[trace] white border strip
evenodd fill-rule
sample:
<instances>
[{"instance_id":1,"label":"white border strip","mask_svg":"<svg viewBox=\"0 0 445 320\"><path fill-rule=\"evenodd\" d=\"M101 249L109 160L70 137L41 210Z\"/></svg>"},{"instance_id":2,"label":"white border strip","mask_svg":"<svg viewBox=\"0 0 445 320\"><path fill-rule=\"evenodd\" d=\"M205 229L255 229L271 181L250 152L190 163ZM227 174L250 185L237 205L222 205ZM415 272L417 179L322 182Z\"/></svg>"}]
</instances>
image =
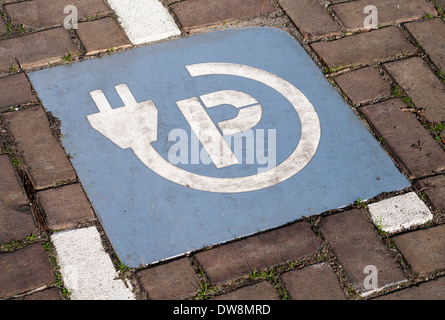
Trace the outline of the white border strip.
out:
<instances>
[{"instance_id":1,"label":"white border strip","mask_svg":"<svg viewBox=\"0 0 445 320\"><path fill-rule=\"evenodd\" d=\"M419 198L415 192L410 192L405 194L397 196L374 203L368 205L370 214L375 225L380 227L384 231L390 233L394 233L416 226L426 223L433 219L433 215L424 202Z\"/></svg>"},{"instance_id":2,"label":"white border strip","mask_svg":"<svg viewBox=\"0 0 445 320\"><path fill-rule=\"evenodd\" d=\"M51 236L51 240L55 247L57 252L57 258L60 270L65 287L70 291L70 296L72 300L136 300L130 286L121 279L117 278L118 275L109 256L105 251L102 245L100 235L95 226L86 228L69 230L56 233Z\"/></svg>"},{"instance_id":3,"label":"white border strip","mask_svg":"<svg viewBox=\"0 0 445 320\"><path fill-rule=\"evenodd\" d=\"M109 5L116 13L122 26L130 40L135 45L142 44L161 40L180 35L181 32L166 8L157 0L108 0Z\"/></svg>"}]
</instances>

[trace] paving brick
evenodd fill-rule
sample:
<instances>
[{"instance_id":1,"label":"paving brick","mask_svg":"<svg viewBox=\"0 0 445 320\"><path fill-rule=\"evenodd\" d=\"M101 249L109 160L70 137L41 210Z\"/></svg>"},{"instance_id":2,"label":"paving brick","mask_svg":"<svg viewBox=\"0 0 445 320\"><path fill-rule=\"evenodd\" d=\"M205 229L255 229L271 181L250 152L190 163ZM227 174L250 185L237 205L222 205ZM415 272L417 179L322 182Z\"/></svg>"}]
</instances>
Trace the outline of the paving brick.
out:
<instances>
[{"instance_id":1,"label":"paving brick","mask_svg":"<svg viewBox=\"0 0 445 320\"><path fill-rule=\"evenodd\" d=\"M365 67L357 70L339 75L334 77L335 82L337 83L342 90L355 105L377 100L376 99L387 97L391 95L390 86L380 75L377 69L373 67Z\"/></svg>"},{"instance_id":2,"label":"paving brick","mask_svg":"<svg viewBox=\"0 0 445 320\"><path fill-rule=\"evenodd\" d=\"M278 296L273 286L268 282L264 281L257 284L252 285L244 287L228 293L212 298L212 300L278 300Z\"/></svg>"},{"instance_id":3,"label":"paving brick","mask_svg":"<svg viewBox=\"0 0 445 320\"><path fill-rule=\"evenodd\" d=\"M49 263L48 257L41 244L33 244L14 252L0 254L0 298L2 298L21 293L48 285L54 282L54 275Z\"/></svg>"},{"instance_id":4,"label":"paving brick","mask_svg":"<svg viewBox=\"0 0 445 320\"><path fill-rule=\"evenodd\" d=\"M341 288L336 276L330 267L326 263L322 263L300 269L294 270L282 274L281 277L288 291L290 298L294 300L345 300L345 296Z\"/></svg>"},{"instance_id":5,"label":"paving brick","mask_svg":"<svg viewBox=\"0 0 445 320\"><path fill-rule=\"evenodd\" d=\"M445 210L445 175L439 175L437 176L431 177L419 180L417 182L420 192L426 194L428 198L431 202L435 210Z\"/></svg>"},{"instance_id":6,"label":"paving brick","mask_svg":"<svg viewBox=\"0 0 445 320\"><path fill-rule=\"evenodd\" d=\"M375 266L378 272L377 287L381 288L388 285L406 280L403 275L384 245L380 240L373 226L366 218L364 213L357 209L353 209L326 217L321 220L320 227L322 232L333 249L341 264L348 275L354 288L361 293L369 292L372 289L365 289L364 282L369 273L364 272L366 266Z\"/></svg>"},{"instance_id":7,"label":"paving brick","mask_svg":"<svg viewBox=\"0 0 445 320\"><path fill-rule=\"evenodd\" d=\"M179 19L184 31L188 31L192 29L197 29L208 26L222 23L273 12L275 11L275 9L268 0L229 0L225 1L213 0L188 0L186 1L178 2L171 5L170 7Z\"/></svg>"},{"instance_id":8,"label":"paving brick","mask_svg":"<svg viewBox=\"0 0 445 320\"><path fill-rule=\"evenodd\" d=\"M13 72L17 67L17 63L15 59L14 60L14 55L6 48L8 47L3 44L9 40L2 40L4 41L0 41L0 77L6 76L7 75Z\"/></svg>"},{"instance_id":9,"label":"paving brick","mask_svg":"<svg viewBox=\"0 0 445 320\"><path fill-rule=\"evenodd\" d=\"M442 102L445 101L445 84L433 73L425 62L419 57L415 57L407 59L384 64L385 69L389 72L398 84L404 89L406 93L411 99L415 106L424 110L424 115L427 121L432 122L440 122L445 121L445 109Z\"/></svg>"},{"instance_id":10,"label":"paving brick","mask_svg":"<svg viewBox=\"0 0 445 320\"><path fill-rule=\"evenodd\" d=\"M17 173L10 160L8 155L0 155L0 196L1 204L10 207L15 208L19 208L25 206L27 202L27 197L25 191L24 191Z\"/></svg>"},{"instance_id":11,"label":"paving brick","mask_svg":"<svg viewBox=\"0 0 445 320\"><path fill-rule=\"evenodd\" d=\"M395 1L379 0L374 0L370 2L366 0L359 0L332 5L331 8L344 25L347 31L365 30L364 23L365 18L370 14L368 10L365 14L363 9L368 5L373 5L377 8L378 16L378 24L382 26L410 21L422 18L426 13L431 14L437 14L432 3L425 0L399 0Z\"/></svg>"},{"instance_id":12,"label":"paving brick","mask_svg":"<svg viewBox=\"0 0 445 320\"><path fill-rule=\"evenodd\" d=\"M440 225L428 229L411 232L399 235L394 237L393 240L397 247L401 252L403 256L411 266L413 271L421 275L423 275L440 270L445 268L445 225Z\"/></svg>"},{"instance_id":13,"label":"paving brick","mask_svg":"<svg viewBox=\"0 0 445 320\"><path fill-rule=\"evenodd\" d=\"M445 23L439 18L420 22L412 22L404 24L407 29L416 40L438 68L445 74L445 37L443 36L445 33Z\"/></svg>"},{"instance_id":14,"label":"paving brick","mask_svg":"<svg viewBox=\"0 0 445 320\"><path fill-rule=\"evenodd\" d=\"M82 223L95 220L95 218L90 204L84 193L80 184L75 184L49 189L37 192L37 198L45 213L47 219L48 227L55 230L59 230L73 228Z\"/></svg>"},{"instance_id":15,"label":"paving brick","mask_svg":"<svg viewBox=\"0 0 445 320\"><path fill-rule=\"evenodd\" d=\"M13 240L17 240L24 239L31 235L39 235L40 231L35 227L32 216L31 215L32 213L30 209L26 211L23 209L19 210L11 208L6 207L0 203L0 244L11 242Z\"/></svg>"},{"instance_id":16,"label":"paving brick","mask_svg":"<svg viewBox=\"0 0 445 320\"><path fill-rule=\"evenodd\" d=\"M54 138L50 131L49 124L44 112L41 107L32 107L27 109L4 114L4 118L9 124L9 130L19 148L20 148L27 166L27 170L35 189L41 189L53 186L61 182L76 179L76 174L69 161L62 147Z\"/></svg>"},{"instance_id":17,"label":"paving brick","mask_svg":"<svg viewBox=\"0 0 445 320\"><path fill-rule=\"evenodd\" d=\"M388 27L349 36L333 41L323 41L310 44L314 50L323 61L327 65L331 67L340 67L365 65L374 62L385 61L392 58L406 54L414 53L416 49L402 34L397 27Z\"/></svg>"},{"instance_id":18,"label":"paving brick","mask_svg":"<svg viewBox=\"0 0 445 320\"><path fill-rule=\"evenodd\" d=\"M84 19L88 17L95 17L99 12L101 16L111 13L111 11L102 0L55 0L51 1L41 0L32 0L34 1L19 2L5 5L5 9L14 24L26 25L33 28L43 28L60 25L63 25L65 19L69 13L64 13L64 8L68 5L74 5L77 9L78 15L78 19Z\"/></svg>"},{"instance_id":19,"label":"paving brick","mask_svg":"<svg viewBox=\"0 0 445 320\"><path fill-rule=\"evenodd\" d=\"M173 299L179 298L184 296L196 294L199 287L200 281L191 265L189 258L182 258L177 260L151 268L140 271L136 274L143 288L148 294L148 298L156 300Z\"/></svg>"},{"instance_id":20,"label":"paving brick","mask_svg":"<svg viewBox=\"0 0 445 320\"><path fill-rule=\"evenodd\" d=\"M441 278L423 283L401 290L392 293L376 298L376 300L444 300L445 294L445 277L441 277Z\"/></svg>"},{"instance_id":21,"label":"paving brick","mask_svg":"<svg viewBox=\"0 0 445 320\"><path fill-rule=\"evenodd\" d=\"M59 232L51 234L51 240L57 254L57 261L61 275L63 279L65 288L70 291L70 300L134 300L134 295L131 290L118 275L111 259L110 255L106 252L102 243L100 234L95 226L91 226L86 228L78 228Z\"/></svg>"},{"instance_id":22,"label":"paving brick","mask_svg":"<svg viewBox=\"0 0 445 320\"><path fill-rule=\"evenodd\" d=\"M32 218L30 208L26 205L27 201L27 197L21 185L17 174L7 154L0 156L0 244L9 242L13 240L23 239L32 234L39 234L39 232L35 226Z\"/></svg>"},{"instance_id":23,"label":"paving brick","mask_svg":"<svg viewBox=\"0 0 445 320\"><path fill-rule=\"evenodd\" d=\"M7 39L0 42L0 71L6 72L15 61L13 57L16 57L20 63L21 67L25 70L41 66L46 66L50 63L54 63L63 61L63 57L67 52L74 53L78 52L79 48L73 42L68 31L62 27L34 33L14 38Z\"/></svg>"},{"instance_id":24,"label":"paving brick","mask_svg":"<svg viewBox=\"0 0 445 320\"><path fill-rule=\"evenodd\" d=\"M84 46L85 46L87 55L91 55L99 52L108 50L112 48L122 48L131 46L130 42L113 18L111 17L88 22L79 23L77 32Z\"/></svg>"},{"instance_id":25,"label":"paving brick","mask_svg":"<svg viewBox=\"0 0 445 320\"><path fill-rule=\"evenodd\" d=\"M4 108L11 106L19 105L28 103L32 103L37 101L37 99L32 93L30 85L24 73L21 73L12 75L6 77L0 78L0 112Z\"/></svg>"},{"instance_id":26,"label":"paving brick","mask_svg":"<svg viewBox=\"0 0 445 320\"><path fill-rule=\"evenodd\" d=\"M283 9L295 24L306 39L315 39L323 37L327 37L342 34L338 26L331 17L327 10L320 5L314 4L314 0L304 0L300 1L288 0L279 0L279 3Z\"/></svg>"},{"instance_id":27,"label":"paving brick","mask_svg":"<svg viewBox=\"0 0 445 320\"><path fill-rule=\"evenodd\" d=\"M250 272L289 261L316 253L320 246L320 242L313 233L307 223L302 222L291 225L234 242L206 251L200 252L196 256L210 278L211 283L217 283Z\"/></svg>"},{"instance_id":28,"label":"paving brick","mask_svg":"<svg viewBox=\"0 0 445 320\"><path fill-rule=\"evenodd\" d=\"M445 154L440 146L421 124L413 113L401 110L406 107L401 99L391 99L386 101L360 108L360 109L377 132L379 136L383 138L385 142L389 147L394 157L399 159L409 174L410 178L418 178L438 172L445 169Z\"/></svg>"}]
</instances>

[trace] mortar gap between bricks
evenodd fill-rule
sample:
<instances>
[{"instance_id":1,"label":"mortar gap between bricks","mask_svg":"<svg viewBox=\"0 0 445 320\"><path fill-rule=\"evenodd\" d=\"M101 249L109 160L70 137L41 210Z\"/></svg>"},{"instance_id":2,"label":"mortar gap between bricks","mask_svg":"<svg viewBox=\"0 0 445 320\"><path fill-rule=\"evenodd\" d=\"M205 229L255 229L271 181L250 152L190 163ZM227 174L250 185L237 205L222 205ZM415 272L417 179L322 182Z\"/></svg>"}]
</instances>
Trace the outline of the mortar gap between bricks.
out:
<instances>
[{"instance_id":1,"label":"mortar gap between bricks","mask_svg":"<svg viewBox=\"0 0 445 320\"><path fill-rule=\"evenodd\" d=\"M50 235L50 230L48 226L46 214L38 201L36 196L36 192L32 183L26 171L23 171L16 167L22 180L23 185L28 198L31 204L31 206L34 216L35 221L40 230L46 234Z\"/></svg>"},{"instance_id":2,"label":"mortar gap between bricks","mask_svg":"<svg viewBox=\"0 0 445 320\"><path fill-rule=\"evenodd\" d=\"M339 35L331 37L327 37L311 41L308 41L309 44L311 44L319 42L329 42L339 40L344 38L353 36L358 35L364 33L374 32L382 29L391 27L394 25L387 25L389 26L385 26L378 28L380 29L363 30L351 31L345 31L343 32Z\"/></svg>"},{"instance_id":3,"label":"mortar gap between bricks","mask_svg":"<svg viewBox=\"0 0 445 320\"><path fill-rule=\"evenodd\" d=\"M44 233L40 233L39 235L31 234L21 239L13 239L9 241L4 243L0 243L0 254L7 253L11 253L26 247L30 245L37 244L43 244L47 242L48 240L48 236Z\"/></svg>"},{"instance_id":4,"label":"mortar gap between bricks","mask_svg":"<svg viewBox=\"0 0 445 320\"><path fill-rule=\"evenodd\" d=\"M198 259L194 255L190 255L188 258L190 263L198 278L205 282L210 282L210 280L203 266L199 263Z\"/></svg>"},{"instance_id":5,"label":"mortar gap between bricks","mask_svg":"<svg viewBox=\"0 0 445 320\"><path fill-rule=\"evenodd\" d=\"M55 29L60 29L64 28L63 25L50 26L42 28L32 28L24 24L22 24L26 26L27 30L26 32L17 34L17 32L9 35L6 37L0 38L0 41L5 41L10 39L14 39L37 33ZM13 25L15 27L19 25Z\"/></svg>"},{"instance_id":6,"label":"mortar gap between bricks","mask_svg":"<svg viewBox=\"0 0 445 320\"><path fill-rule=\"evenodd\" d=\"M184 29L179 19L176 14L171 8L170 6L177 3L185 1L186 0L181 0L170 2L167 0L159 0L166 9L170 15L173 19L178 28L181 32L181 37L185 36L186 34L184 31Z\"/></svg>"},{"instance_id":7,"label":"mortar gap between bricks","mask_svg":"<svg viewBox=\"0 0 445 320\"><path fill-rule=\"evenodd\" d=\"M281 277L281 274L280 274L276 276L273 283L271 283L274 287L276 293L280 301L281 300L291 300L292 298L284 282Z\"/></svg>"},{"instance_id":8,"label":"mortar gap between bricks","mask_svg":"<svg viewBox=\"0 0 445 320\"><path fill-rule=\"evenodd\" d=\"M86 51L85 47L82 42L78 34L76 29L72 29L67 31L70 33L71 40L79 47L77 54L76 52L77 57L69 62L83 61L82 60L82 58L85 57L86 53Z\"/></svg>"},{"instance_id":9,"label":"mortar gap between bricks","mask_svg":"<svg viewBox=\"0 0 445 320\"><path fill-rule=\"evenodd\" d=\"M319 0L320 4L321 5L326 9L330 16L332 20L336 23L340 30L343 35L346 35L347 33L345 25L343 23L338 17L332 9L331 10L332 4L324 5L322 4L323 0Z\"/></svg>"},{"instance_id":10,"label":"mortar gap between bricks","mask_svg":"<svg viewBox=\"0 0 445 320\"><path fill-rule=\"evenodd\" d=\"M26 170L26 163L23 158L18 148L12 139L10 134L7 129L2 129L4 132L2 143L7 148L9 156L17 173L23 188L27 197L27 200L30 205L31 209L33 213L33 220L34 222L41 232L48 234L49 231L45 215L42 209L38 203L36 199L36 192L34 187L30 179ZM1 122L1 128L7 127L7 123Z\"/></svg>"},{"instance_id":11,"label":"mortar gap between bricks","mask_svg":"<svg viewBox=\"0 0 445 320\"><path fill-rule=\"evenodd\" d=\"M353 287L352 282L341 263L336 254L335 251L327 240L324 236L320 230L323 241L323 247L320 253L320 262L323 262L329 265L330 268L336 277L340 287L344 294L347 300L356 300L361 297L359 297L357 291Z\"/></svg>"},{"instance_id":12,"label":"mortar gap between bricks","mask_svg":"<svg viewBox=\"0 0 445 320\"><path fill-rule=\"evenodd\" d=\"M215 295L219 293L220 290L218 286L220 284L211 284L208 276L204 268L194 256L190 256L192 257L186 258L195 272L199 280L199 283L194 278L195 283L190 283L195 287L197 292L195 294L188 296L188 299L197 300L201 299L206 300Z\"/></svg>"},{"instance_id":13,"label":"mortar gap between bricks","mask_svg":"<svg viewBox=\"0 0 445 320\"><path fill-rule=\"evenodd\" d=\"M63 278L60 271L60 266L58 265L57 256L57 251L55 247L50 238L49 238L47 242L43 245L46 255L47 254L52 270L53 271L55 280L54 285L56 287L61 291L63 296L65 300L71 300L70 298L70 294L69 290L65 287L63 280Z\"/></svg>"},{"instance_id":14,"label":"mortar gap between bricks","mask_svg":"<svg viewBox=\"0 0 445 320\"><path fill-rule=\"evenodd\" d=\"M305 39L302 33L291 18L289 17L283 7L278 3L277 8L286 19L286 24L291 26L295 30L292 34L293 37L302 45L305 50L307 49L303 44L307 45L307 44L311 42L307 39ZM320 39L316 40L319 41Z\"/></svg>"},{"instance_id":15,"label":"mortar gap between bricks","mask_svg":"<svg viewBox=\"0 0 445 320\"><path fill-rule=\"evenodd\" d=\"M15 112L28 109L29 108L40 106L40 103L36 102L33 102L31 103L16 104L14 105L6 106L1 109L0 110L0 114L5 114L13 112Z\"/></svg>"}]
</instances>

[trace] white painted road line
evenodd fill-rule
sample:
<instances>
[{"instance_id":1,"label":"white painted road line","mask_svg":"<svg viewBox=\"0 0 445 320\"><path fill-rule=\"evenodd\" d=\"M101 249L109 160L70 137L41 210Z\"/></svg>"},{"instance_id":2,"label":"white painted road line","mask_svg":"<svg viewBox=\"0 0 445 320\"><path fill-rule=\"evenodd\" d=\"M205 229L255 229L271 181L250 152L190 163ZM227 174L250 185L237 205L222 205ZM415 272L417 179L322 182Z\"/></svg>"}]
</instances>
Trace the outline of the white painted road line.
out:
<instances>
[{"instance_id":1,"label":"white painted road line","mask_svg":"<svg viewBox=\"0 0 445 320\"><path fill-rule=\"evenodd\" d=\"M108 0L109 5L116 13L122 26L130 40L135 45L142 44L170 38L170 37L180 35L181 32L166 8L157 0Z\"/></svg>"},{"instance_id":2,"label":"white painted road line","mask_svg":"<svg viewBox=\"0 0 445 320\"><path fill-rule=\"evenodd\" d=\"M109 256L104 250L101 242L100 235L95 226L86 228L69 230L56 233L50 237L57 251L57 259L65 287L70 291L72 300L135 300L133 292L125 284L122 279L117 279L117 273Z\"/></svg>"},{"instance_id":3,"label":"white painted road line","mask_svg":"<svg viewBox=\"0 0 445 320\"><path fill-rule=\"evenodd\" d=\"M368 207L373 221L376 226L381 226L382 230L387 232L392 233L408 228L426 223L433 218L433 215L425 204L414 192L411 192L406 194L398 196L375 203L369 205Z\"/></svg>"}]
</instances>

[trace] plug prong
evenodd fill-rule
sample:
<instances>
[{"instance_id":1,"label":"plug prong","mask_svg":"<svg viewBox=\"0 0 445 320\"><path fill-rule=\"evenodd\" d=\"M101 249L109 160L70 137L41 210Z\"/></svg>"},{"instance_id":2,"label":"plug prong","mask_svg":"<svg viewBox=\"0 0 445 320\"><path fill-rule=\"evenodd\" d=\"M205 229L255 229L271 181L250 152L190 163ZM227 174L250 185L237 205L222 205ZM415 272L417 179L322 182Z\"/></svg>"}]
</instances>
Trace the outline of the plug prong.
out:
<instances>
[{"instance_id":1,"label":"plug prong","mask_svg":"<svg viewBox=\"0 0 445 320\"><path fill-rule=\"evenodd\" d=\"M112 110L112 108L102 90L96 90L89 93L95 103L100 112L107 112Z\"/></svg>"},{"instance_id":2,"label":"plug prong","mask_svg":"<svg viewBox=\"0 0 445 320\"><path fill-rule=\"evenodd\" d=\"M126 84L122 84L115 86L115 89L119 95L125 106L137 105L138 103L134 97L130 90Z\"/></svg>"}]
</instances>

